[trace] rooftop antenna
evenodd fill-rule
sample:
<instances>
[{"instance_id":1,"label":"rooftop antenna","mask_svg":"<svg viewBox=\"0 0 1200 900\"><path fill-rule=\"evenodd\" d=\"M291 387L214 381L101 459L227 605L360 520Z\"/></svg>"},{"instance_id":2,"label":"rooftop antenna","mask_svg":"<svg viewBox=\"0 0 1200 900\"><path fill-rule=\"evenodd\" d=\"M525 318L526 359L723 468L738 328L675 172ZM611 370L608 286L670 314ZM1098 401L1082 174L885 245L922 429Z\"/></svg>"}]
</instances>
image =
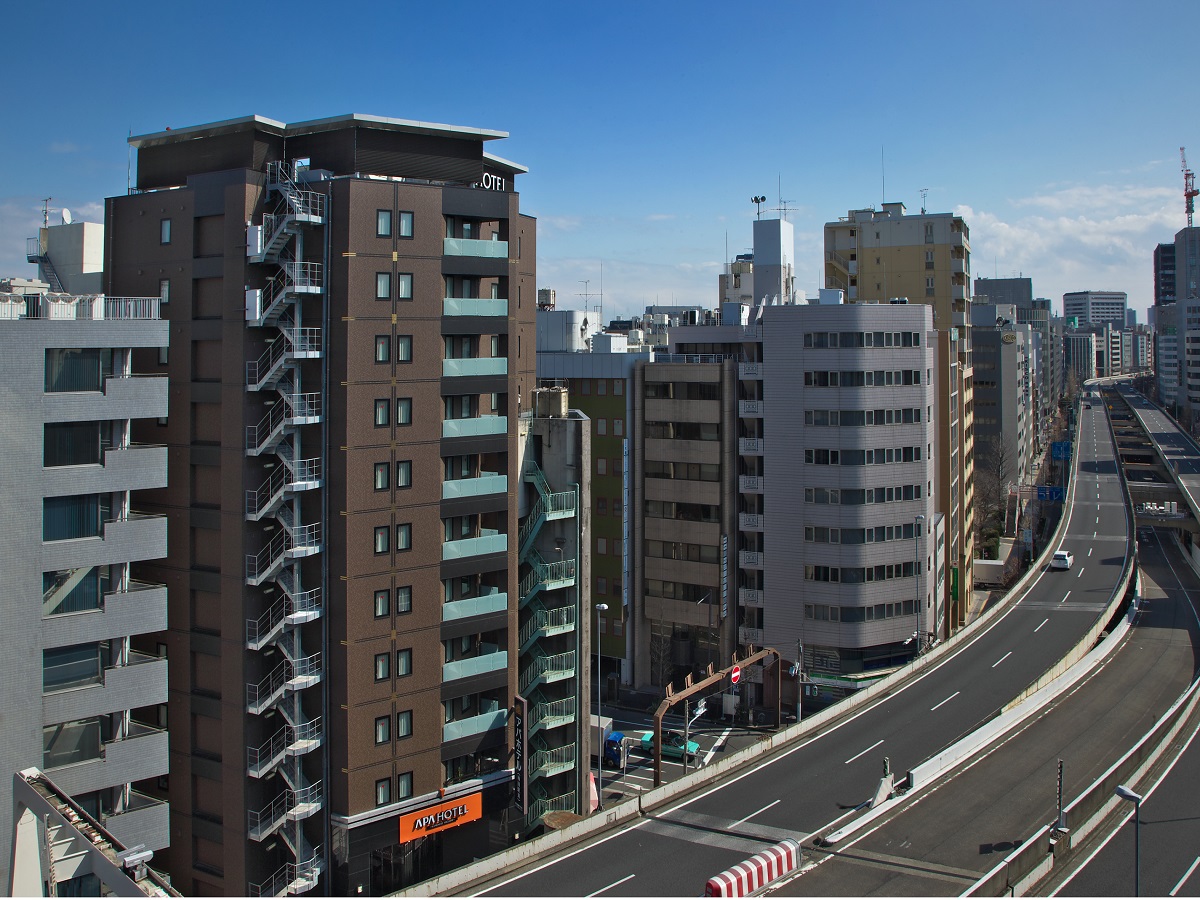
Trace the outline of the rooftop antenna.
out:
<instances>
[{"instance_id":1,"label":"rooftop antenna","mask_svg":"<svg viewBox=\"0 0 1200 900\"><path fill-rule=\"evenodd\" d=\"M777 212L781 213L781 218L785 221L787 221L787 216L789 212L794 211L794 207L789 207L787 201L781 198L779 202L780 206L776 208Z\"/></svg>"},{"instance_id":2,"label":"rooftop antenna","mask_svg":"<svg viewBox=\"0 0 1200 900\"><path fill-rule=\"evenodd\" d=\"M918 191L921 195L921 215L926 215L926 200L929 189L927 188L922 188Z\"/></svg>"},{"instance_id":3,"label":"rooftop antenna","mask_svg":"<svg viewBox=\"0 0 1200 900\"><path fill-rule=\"evenodd\" d=\"M1181 170L1184 175L1185 188L1184 193L1188 228L1193 226L1194 198L1200 193L1195 186L1193 171L1188 167L1184 147L1180 147L1181 163Z\"/></svg>"},{"instance_id":4,"label":"rooftop antenna","mask_svg":"<svg viewBox=\"0 0 1200 900\"><path fill-rule=\"evenodd\" d=\"M751 202L756 205L756 218L761 220L762 204L766 202L766 196L756 195L751 198Z\"/></svg>"},{"instance_id":5,"label":"rooftop antenna","mask_svg":"<svg viewBox=\"0 0 1200 900\"><path fill-rule=\"evenodd\" d=\"M48 227L50 209L49 204L53 198L52 197L43 198L43 226L44 228Z\"/></svg>"},{"instance_id":6,"label":"rooftop antenna","mask_svg":"<svg viewBox=\"0 0 1200 900\"><path fill-rule=\"evenodd\" d=\"M882 184L881 188L882 192L881 206L886 203L886 173L884 151L884 145L881 144L881 176Z\"/></svg>"},{"instance_id":7,"label":"rooftop antenna","mask_svg":"<svg viewBox=\"0 0 1200 900\"><path fill-rule=\"evenodd\" d=\"M601 259L600 268L600 291L599 296L600 300L598 308L598 325L602 326L603 322L603 301L604 297L603 286L603 262Z\"/></svg>"},{"instance_id":8,"label":"rooftop antenna","mask_svg":"<svg viewBox=\"0 0 1200 900\"><path fill-rule=\"evenodd\" d=\"M132 128L130 125L127 143L127 195L132 193L131 188L131 165L132 147L131 143L132 133Z\"/></svg>"},{"instance_id":9,"label":"rooftop antenna","mask_svg":"<svg viewBox=\"0 0 1200 900\"><path fill-rule=\"evenodd\" d=\"M585 285L584 291L577 296L583 297L583 309L585 313L590 312L589 303L590 299L599 295L589 292L588 288L590 284L590 279L583 280L579 282Z\"/></svg>"}]
</instances>

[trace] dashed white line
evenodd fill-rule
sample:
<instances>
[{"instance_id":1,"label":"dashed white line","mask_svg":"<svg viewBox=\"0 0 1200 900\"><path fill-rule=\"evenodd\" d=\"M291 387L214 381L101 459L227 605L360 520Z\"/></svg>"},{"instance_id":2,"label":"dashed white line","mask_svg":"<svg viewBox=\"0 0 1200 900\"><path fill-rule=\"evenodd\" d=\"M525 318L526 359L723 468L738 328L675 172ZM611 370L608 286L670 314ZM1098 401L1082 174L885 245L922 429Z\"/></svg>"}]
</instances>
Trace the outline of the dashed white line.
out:
<instances>
[{"instance_id":1,"label":"dashed white line","mask_svg":"<svg viewBox=\"0 0 1200 900\"><path fill-rule=\"evenodd\" d=\"M728 829L732 829L742 824L750 819L771 808L781 801L778 799L749 815L732 823L728 827Z\"/></svg>"},{"instance_id":2,"label":"dashed white line","mask_svg":"<svg viewBox=\"0 0 1200 900\"><path fill-rule=\"evenodd\" d=\"M1180 889L1200 864L1200 856L1195 859L1191 865L1169 893L1169 896L1176 896Z\"/></svg>"},{"instance_id":3,"label":"dashed white line","mask_svg":"<svg viewBox=\"0 0 1200 900\"><path fill-rule=\"evenodd\" d=\"M625 877L606 886L592 893L583 896L590 898L594 897L635 877L634 873Z\"/></svg>"},{"instance_id":4,"label":"dashed white line","mask_svg":"<svg viewBox=\"0 0 1200 900\"><path fill-rule=\"evenodd\" d=\"M1092 552L1093 548L1089 547L1088 554L1089 558L1092 554Z\"/></svg>"},{"instance_id":5,"label":"dashed white line","mask_svg":"<svg viewBox=\"0 0 1200 900\"><path fill-rule=\"evenodd\" d=\"M849 764L882 744L883 740L881 740L872 745L849 759L843 764Z\"/></svg>"},{"instance_id":6,"label":"dashed white line","mask_svg":"<svg viewBox=\"0 0 1200 900\"><path fill-rule=\"evenodd\" d=\"M961 692L957 691L951 695L940 702L930 709L931 712L935 711L946 703L958 696Z\"/></svg>"},{"instance_id":7,"label":"dashed white line","mask_svg":"<svg viewBox=\"0 0 1200 900\"><path fill-rule=\"evenodd\" d=\"M1035 633L1041 629L1048 621L1048 618L1045 618L1034 630Z\"/></svg>"},{"instance_id":8,"label":"dashed white line","mask_svg":"<svg viewBox=\"0 0 1200 900\"><path fill-rule=\"evenodd\" d=\"M1061 603L1065 602L1066 600L1069 596L1071 592L1071 590L1067 590L1060 602Z\"/></svg>"},{"instance_id":9,"label":"dashed white line","mask_svg":"<svg viewBox=\"0 0 1200 900\"><path fill-rule=\"evenodd\" d=\"M1081 577L1084 571L1084 567L1081 566L1081 568L1078 573L1077 577Z\"/></svg>"},{"instance_id":10,"label":"dashed white line","mask_svg":"<svg viewBox=\"0 0 1200 900\"><path fill-rule=\"evenodd\" d=\"M991 668L995 668L1006 659L1011 655L1012 651L1008 651L1008 652L993 664Z\"/></svg>"}]
</instances>

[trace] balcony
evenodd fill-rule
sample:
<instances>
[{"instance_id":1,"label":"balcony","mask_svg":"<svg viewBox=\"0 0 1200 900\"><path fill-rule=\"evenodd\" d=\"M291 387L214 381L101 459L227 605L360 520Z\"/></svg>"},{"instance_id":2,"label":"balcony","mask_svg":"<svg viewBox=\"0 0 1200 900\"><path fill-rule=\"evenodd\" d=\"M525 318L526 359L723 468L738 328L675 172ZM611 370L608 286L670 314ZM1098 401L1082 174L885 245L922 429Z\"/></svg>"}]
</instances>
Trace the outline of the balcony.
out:
<instances>
[{"instance_id":1,"label":"balcony","mask_svg":"<svg viewBox=\"0 0 1200 900\"><path fill-rule=\"evenodd\" d=\"M507 475L501 475L494 473L481 472L477 477L456 479L444 481L442 487L442 499L447 500L507 493L508 487Z\"/></svg>"},{"instance_id":2,"label":"balcony","mask_svg":"<svg viewBox=\"0 0 1200 900\"><path fill-rule=\"evenodd\" d=\"M444 623L471 617L498 613L506 611L508 606L508 595L504 592L497 592L488 595L448 602L442 606L442 619Z\"/></svg>"},{"instance_id":3,"label":"balcony","mask_svg":"<svg viewBox=\"0 0 1200 900\"><path fill-rule=\"evenodd\" d=\"M576 717L577 705L575 697L569 697L558 700L552 701L539 701L534 704L530 712L530 728L529 733L531 737L540 730L559 727L574 723Z\"/></svg>"},{"instance_id":4,"label":"balcony","mask_svg":"<svg viewBox=\"0 0 1200 900\"><path fill-rule=\"evenodd\" d=\"M445 238L443 253L446 256L475 257L508 260L508 242L496 240L485 240L461 238Z\"/></svg>"},{"instance_id":5,"label":"balcony","mask_svg":"<svg viewBox=\"0 0 1200 900\"><path fill-rule=\"evenodd\" d=\"M739 603L744 606L757 607L761 607L765 605L764 591L755 589L739 589L738 595Z\"/></svg>"},{"instance_id":6,"label":"balcony","mask_svg":"<svg viewBox=\"0 0 1200 900\"><path fill-rule=\"evenodd\" d=\"M562 747L551 749L535 749L531 756L529 764L529 775L531 779L538 778L548 778L560 773L569 771L574 768L577 754L575 744L569 744Z\"/></svg>"},{"instance_id":7,"label":"balcony","mask_svg":"<svg viewBox=\"0 0 1200 900\"><path fill-rule=\"evenodd\" d=\"M739 643L753 645L761 647L764 641L764 633L763 629L741 626L738 630Z\"/></svg>"},{"instance_id":8,"label":"balcony","mask_svg":"<svg viewBox=\"0 0 1200 900\"><path fill-rule=\"evenodd\" d=\"M458 419L448 419L443 421L442 432L443 439L507 434L508 429L506 416L498 416L492 415Z\"/></svg>"},{"instance_id":9,"label":"balcony","mask_svg":"<svg viewBox=\"0 0 1200 900\"><path fill-rule=\"evenodd\" d=\"M167 702L167 659L130 651L128 663L122 666L111 666L98 673L98 680L46 693L42 697L43 720L54 722L65 722Z\"/></svg>"},{"instance_id":10,"label":"balcony","mask_svg":"<svg viewBox=\"0 0 1200 900\"><path fill-rule=\"evenodd\" d=\"M51 477L52 485L46 496L61 496L79 494L133 490L166 487L167 451L164 445L131 444L125 447L109 448L104 451L102 465L89 464L58 466L42 470Z\"/></svg>"},{"instance_id":11,"label":"balcony","mask_svg":"<svg viewBox=\"0 0 1200 900\"><path fill-rule=\"evenodd\" d=\"M508 535L498 533L492 530L485 530L479 537L467 538L444 542L442 546L442 561L457 560L497 553L506 553L508 548Z\"/></svg>"},{"instance_id":12,"label":"balcony","mask_svg":"<svg viewBox=\"0 0 1200 900\"><path fill-rule=\"evenodd\" d=\"M508 715L508 709L502 709L446 723L443 728L443 743L484 733L488 731L505 727L507 723Z\"/></svg>"},{"instance_id":13,"label":"balcony","mask_svg":"<svg viewBox=\"0 0 1200 900\"><path fill-rule=\"evenodd\" d=\"M508 663L508 651L499 651L492 645L480 645L480 655L443 664L442 683L444 684L461 679L506 670Z\"/></svg>"},{"instance_id":14,"label":"balcony","mask_svg":"<svg viewBox=\"0 0 1200 900\"><path fill-rule=\"evenodd\" d=\"M576 609L574 605L547 609L539 604L533 614L522 627L519 634L519 653L525 653L534 642L540 639L574 631L576 623Z\"/></svg>"},{"instance_id":15,"label":"balcony","mask_svg":"<svg viewBox=\"0 0 1200 900\"><path fill-rule=\"evenodd\" d=\"M759 551L739 551L738 556L738 561L739 567L746 569L759 570L765 567L765 554Z\"/></svg>"},{"instance_id":16,"label":"balcony","mask_svg":"<svg viewBox=\"0 0 1200 900\"><path fill-rule=\"evenodd\" d=\"M526 692L542 684L551 683L574 677L576 672L575 651L568 651L552 656L537 656L531 665L522 672L520 678L520 689L522 693Z\"/></svg>"},{"instance_id":17,"label":"balcony","mask_svg":"<svg viewBox=\"0 0 1200 900\"><path fill-rule=\"evenodd\" d=\"M107 742L100 746L100 757L76 763L49 768L47 772L58 787L67 793L75 795L156 777L167 773L169 765L167 732L131 722L129 734L124 738Z\"/></svg>"},{"instance_id":18,"label":"balcony","mask_svg":"<svg viewBox=\"0 0 1200 900\"><path fill-rule=\"evenodd\" d=\"M765 414L765 402L757 400L740 400L738 406L739 412L739 416L743 418L762 418Z\"/></svg>"},{"instance_id":19,"label":"balcony","mask_svg":"<svg viewBox=\"0 0 1200 900\"><path fill-rule=\"evenodd\" d=\"M63 570L128 561L138 561L165 557L167 552L167 516L130 512L123 518L105 523L101 536L66 539L41 543L41 567L43 571Z\"/></svg>"},{"instance_id":20,"label":"balcony","mask_svg":"<svg viewBox=\"0 0 1200 900\"><path fill-rule=\"evenodd\" d=\"M131 791L125 809L101 817L102 824L126 847L133 847L142 844L150 851L158 851L166 848L170 843L169 822L169 806L167 802L155 799L135 791Z\"/></svg>"},{"instance_id":21,"label":"balcony","mask_svg":"<svg viewBox=\"0 0 1200 900\"><path fill-rule=\"evenodd\" d=\"M765 365L761 362L743 362L738 365L739 378L743 380L762 380L764 377L764 371Z\"/></svg>"},{"instance_id":22,"label":"balcony","mask_svg":"<svg viewBox=\"0 0 1200 900\"><path fill-rule=\"evenodd\" d=\"M740 475L739 478L739 491L742 493L749 493L760 494L764 492L765 488L765 478L761 476Z\"/></svg>"},{"instance_id":23,"label":"balcony","mask_svg":"<svg viewBox=\"0 0 1200 900\"><path fill-rule=\"evenodd\" d=\"M42 644L48 647L59 647L94 641L167 630L167 590L165 585L130 582L127 589L104 594L102 607L95 609L44 616L42 623ZM52 588L43 599L43 609L56 607L70 590L60 591Z\"/></svg>"},{"instance_id":24,"label":"balcony","mask_svg":"<svg viewBox=\"0 0 1200 900\"><path fill-rule=\"evenodd\" d=\"M465 316L508 317L508 299L467 298L444 298L443 311L443 316L456 317Z\"/></svg>"},{"instance_id":25,"label":"balcony","mask_svg":"<svg viewBox=\"0 0 1200 900\"><path fill-rule=\"evenodd\" d=\"M159 418L167 416L168 392L167 377L158 375L115 375L104 378L102 391L50 392L42 396L43 422L74 422L94 420Z\"/></svg>"},{"instance_id":26,"label":"balcony","mask_svg":"<svg viewBox=\"0 0 1200 900\"><path fill-rule=\"evenodd\" d=\"M739 530L747 532L762 532L765 528L765 516L758 514L741 513L739 516Z\"/></svg>"},{"instance_id":27,"label":"balcony","mask_svg":"<svg viewBox=\"0 0 1200 900\"><path fill-rule=\"evenodd\" d=\"M485 357L481 358L465 358L443 359L442 371L443 377L500 376L506 376L508 372L508 361L506 357Z\"/></svg>"},{"instance_id":28,"label":"balcony","mask_svg":"<svg viewBox=\"0 0 1200 900\"><path fill-rule=\"evenodd\" d=\"M762 456L765 452L765 439L761 438L739 438L739 454L745 456Z\"/></svg>"}]
</instances>

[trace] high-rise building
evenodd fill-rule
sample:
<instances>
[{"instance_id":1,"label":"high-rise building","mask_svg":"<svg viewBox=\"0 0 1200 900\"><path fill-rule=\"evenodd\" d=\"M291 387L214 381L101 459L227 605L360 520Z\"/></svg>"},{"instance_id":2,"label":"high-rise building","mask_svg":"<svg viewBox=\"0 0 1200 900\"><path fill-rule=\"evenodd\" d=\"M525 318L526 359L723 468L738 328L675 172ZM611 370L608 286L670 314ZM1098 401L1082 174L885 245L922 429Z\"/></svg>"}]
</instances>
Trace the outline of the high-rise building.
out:
<instances>
[{"instance_id":1,"label":"high-rise building","mask_svg":"<svg viewBox=\"0 0 1200 900\"><path fill-rule=\"evenodd\" d=\"M380 894L492 852L538 824L512 807L513 704L538 641L520 644L533 613L521 589L551 592L541 577L572 569L570 541L546 561L554 571L521 561L519 512L528 489L554 498L582 482L523 472L524 440L517 426L534 389L536 223L521 213L514 181L526 169L485 151L503 132L356 115L291 124L250 117L135 137L137 191L108 201L106 279L111 292L161 294L172 331L172 351L158 369L171 382L171 415L156 431L169 447L170 484L153 506L171 519L171 552L154 576L170 586L172 876L185 894L272 894L312 890L325 877L333 894ZM579 686L572 659L555 645L553 678Z\"/></svg>"},{"instance_id":2,"label":"high-rise building","mask_svg":"<svg viewBox=\"0 0 1200 900\"><path fill-rule=\"evenodd\" d=\"M1068 382L1074 382L1074 388L1077 392L1084 382L1098 377L1097 358L1099 341L1097 333L1093 330L1077 328L1068 328L1064 337L1064 364Z\"/></svg>"},{"instance_id":3,"label":"high-rise building","mask_svg":"<svg viewBox=\"0 0 1200 900\"><path fill-rule=\"evenodd\" d=\"M1175 302L1176 298L1176 249L1174 243L1159 243L1153 253L1154 285L1154 305L1159 306Z\"/></svg>"},{"instance_id":4,"label":"high-rise building","mask_svg":"<svg viewBox=\"0 0 1200 900\"><path fill-rule=\"evenodd\" d=\"M168 450L158 442L142 441L137 428L168 415L167 382L155 374L155 361L167 352L168 334L157 297L0 294L0 378L3 382L0 484L5 514L0 529L0 563L6 576L3 606L7 645L0 667L0 769L0 847L0 883L9 884L7 848L12 847L13 773L35 766L124 844L160 851L168 845L168 810L162 790L169 767L166 722L167 666L161 634L167 627L168 591L149 563L168 554L167 518L144 503L147 491L167 485Z\"/></svg>"},{"instance_id":5,"label":"high-rise building","mask_svg":"<svg viewBox=\"0 0 1200 900\"><path fill-rule=\"evenodd\" d=\"M977 465L988 467L987 475L1003 483L997 486L1006 490L1009 484L1020 485L1030 482L1035 451L1035 385L1037 378L1033 350L1035 336L1031 325L1016 322L1016 307L1012 304L980 303L978 296L972 305L975 384L975 437Z\"/></svg>"},{"instance_id":6,"label":"high-rise building","mask_svg":"<svg viewBox=\"0 0 1200 900\"><path fill-rule=\"evenodd\" d=\"M1067 318L1078 318L1080 325L1100 325L1110 324L1117 329L1125 328L1128 300L1126 292L1100 291L1088 290L1063 294L1064 315Z\"/></svg>"},{"instance_id":7,"label":"high-rise building","mask_svg":"<svg viewBox=\"0 0 1200 900\"><path fill-rule=\"evenodd\" d=\"M882 209L849 210L847 216L824 225L825 287L845 290L848 302L883 301L898 297L932 306L940 351L935 382L939 384L937 450L937 510L945 516L948 567L946 615L949 629L965 623L972 582L974 550L973 483L973 425L974 405L969 313L971 283L969 228L962 217L947 213L907 214L903 203L884 203Z\"/></svg>"}]
</instances>

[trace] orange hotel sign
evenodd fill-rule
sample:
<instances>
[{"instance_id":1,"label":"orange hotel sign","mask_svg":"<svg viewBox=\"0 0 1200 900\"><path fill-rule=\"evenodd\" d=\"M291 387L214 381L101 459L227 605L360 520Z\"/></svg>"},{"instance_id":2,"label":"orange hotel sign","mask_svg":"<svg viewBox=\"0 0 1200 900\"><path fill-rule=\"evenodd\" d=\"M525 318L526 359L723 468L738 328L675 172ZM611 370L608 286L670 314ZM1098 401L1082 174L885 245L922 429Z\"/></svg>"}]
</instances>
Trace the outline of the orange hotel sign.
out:
<instances>
[{"instance_id":1,"label":"orange hotel sign","mask_svg":"<svg viewBox=\"0 0 1200 900\"><path fill-rule=\"evenodd\" d=\"M399 818L399 843L405 843L421 837L481 819L482 815L482 794L477 792L466 796L448 801L411 813L403 815Z\"/></svg>"}]
</instances>

